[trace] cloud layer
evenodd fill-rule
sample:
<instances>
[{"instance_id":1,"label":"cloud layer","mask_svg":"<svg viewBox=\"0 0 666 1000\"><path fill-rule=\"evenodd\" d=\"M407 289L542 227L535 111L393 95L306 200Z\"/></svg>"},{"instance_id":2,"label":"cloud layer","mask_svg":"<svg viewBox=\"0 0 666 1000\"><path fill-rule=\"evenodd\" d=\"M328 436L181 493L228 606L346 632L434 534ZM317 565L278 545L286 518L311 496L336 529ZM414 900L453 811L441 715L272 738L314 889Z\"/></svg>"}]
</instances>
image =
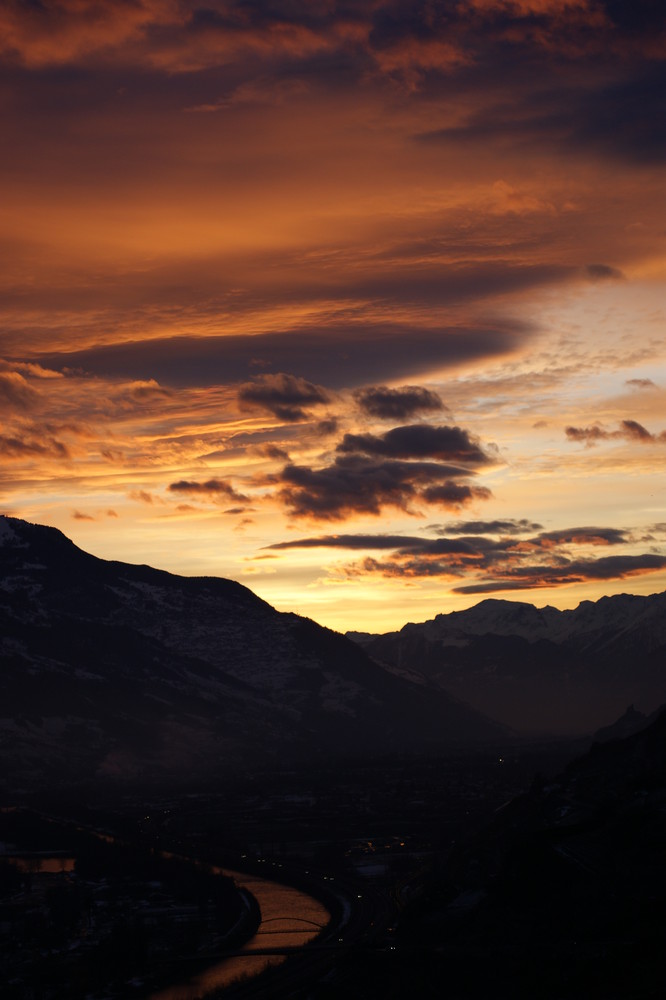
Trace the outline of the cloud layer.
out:
<instances>
[{"instance_id":1,"label":"cloud layer","mask_svg":"<svg viewBox=\"0 0 666 1000\"><path fill-rule=\"evenodd\" d=\"M252 570L265 598L349 628L345 615L392 615L426 616L477 593L545 589L550 602L598 596L628 578L638 588L666 584L656 510L663 506L662 446L666 440L666 359L663 334L663 183L666 14L652 0L504 0L311 2L143 0L6 0L0 7L3 105L0 410L0 490L4 509L75 532L75 540L100 554L232 577ZM271 573L253 558L272 544Z\"/></svg>"},{"instance_id":2,"label":"cloud layer","mask_svg":"<svg viewBox=\"0 0 666 1000\"><path fill-rule=\"evenodd\" d=\"M566 435L569 440L591 444L606 440L624 440L641 443L666 443L666 430L654 435L638 422L632 419L624 419L617 430L611 431L598 424L586 427L569 426L565 430Z\"/></svg>"},{"instance_id":3,"label":"cloud layer","mask_svg":"<svg viewBox=\"0 0 666 1000\"><path fill-rule=\"evenodd\" d=\"M587 526L528 534L529 522L509 522L508 533L500 523L469 522L469 534L463 535L466 525L464 521L445 531L455 537L429 537L370 534L351 535L345 534L301 538L270 545L271 550L323 548L349 550L392 550L390 558L378 559L372 556L347 566L345 572L351 576L370 574L392 579L415 580L441 577L454 583L452 591L459 594L474 594L546 588L595 581L620 580L657 572L666 568L666 554L651 552L597 556L592 554L600 548L628 546L635 540L631 531ZM472 578L473 582L459 583L460 578Z\"/></svg>"}]
</instances>

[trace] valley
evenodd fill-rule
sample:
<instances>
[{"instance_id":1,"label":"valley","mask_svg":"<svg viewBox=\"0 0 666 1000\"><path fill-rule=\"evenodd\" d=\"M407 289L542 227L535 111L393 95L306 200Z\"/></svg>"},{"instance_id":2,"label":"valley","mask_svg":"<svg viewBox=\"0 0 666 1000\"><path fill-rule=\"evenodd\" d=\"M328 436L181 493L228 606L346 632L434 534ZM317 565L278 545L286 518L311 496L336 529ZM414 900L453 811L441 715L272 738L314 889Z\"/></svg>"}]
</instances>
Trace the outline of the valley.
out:
<instances>
[{"instance_id":1,"label":"valley","mask_svg":"<svg viewBox=\"0 0 666 1000\"><path fill-rule=\"evenodd\" d=\"M664 595L612 597L567 613L496 600L385 636L339 635L294 614L281 614L232 580L177 577L149 567L98 560L52 529L4 517L0 524L0 581L2 884L0 911L6 942L0 961L13 1000L190 999L197 996L309 998L439 996L443 982L452 1000L541 997L545 1000L640 1000L662 986L656 940L666 925L663 854L666 748L663 714ZM30 835L15 829L21 815L37 825ZM126 852L104 854L107 840ZM52 859L40 873L41 855Z\"/></svg>"}]
</instances>

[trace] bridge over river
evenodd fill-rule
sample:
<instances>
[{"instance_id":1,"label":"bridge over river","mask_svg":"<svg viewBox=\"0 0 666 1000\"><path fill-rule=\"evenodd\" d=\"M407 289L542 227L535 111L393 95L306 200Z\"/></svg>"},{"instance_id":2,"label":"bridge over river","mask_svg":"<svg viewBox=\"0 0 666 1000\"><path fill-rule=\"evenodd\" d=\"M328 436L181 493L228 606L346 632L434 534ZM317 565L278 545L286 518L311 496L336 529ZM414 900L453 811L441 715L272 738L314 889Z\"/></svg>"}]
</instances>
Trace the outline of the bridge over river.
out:
<instances>
[{"instance_id":1,"label":"bridge over river","mask_svg":"<svg viewBox=\"0 0 666 1000\"><path fill-rule=\"evenodd\" d=\"M270 966L283 962L288 955L300 950L322 932L329 923L330 915L325 906L316 899L293 887L269 881L258 876L225 870L225 874L232 876L237 886L250 892L257 900L262 917L258 930L242 949L218 952L207 956L197 956L197 961L210 960L211 965L195 976L187 983L166 988L152 995L151 1000L194 1000L213 990L230 984L240 977L254 976ZM322 943L321 947L333 947Z\"/></svg>"}]
</instances>

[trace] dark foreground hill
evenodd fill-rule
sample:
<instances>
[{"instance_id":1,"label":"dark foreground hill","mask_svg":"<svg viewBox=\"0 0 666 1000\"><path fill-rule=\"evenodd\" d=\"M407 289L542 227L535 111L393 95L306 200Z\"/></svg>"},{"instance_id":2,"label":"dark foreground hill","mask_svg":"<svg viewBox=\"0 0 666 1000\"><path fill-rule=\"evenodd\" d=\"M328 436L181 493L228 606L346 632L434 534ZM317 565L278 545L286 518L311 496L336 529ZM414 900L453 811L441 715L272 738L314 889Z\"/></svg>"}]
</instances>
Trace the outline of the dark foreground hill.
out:
<instances>
[{"instance_id":1,"label":"dark foreground hill","mask_svg":"<svg viewBox=\"0 0 666 1000\"><path fill-rule=\"evenodd\" d=\"M443 693L434 693L386 672L352 641L296 615L279 613L240 584L217 578L184 578L147 567L100 560L80 550L58 530L0 516L0 773L9 792L61 788L86 782L188 788L210 787L221 777L259 766L268 767L359 753L376 754L490 740L503 736L503 728Z\"/></svg>"},{"instance_id":2,"label":"dark foreground hill","mask_svg":"<svg viewBox=\"0 0 666 1000\"><path fill-rule=\"evenodd\" d=\"M649 596L619 595L581 603L576 609L561 611L549 606L539 609L527 603L488 599L468 610L439 615L427 623L406 625L401 631L379 635L348 633L372 656L398 672L444 690L524 733L549 731L562 734L589 733L614 721L630 703L649 713L666 701L666 593Z\"/></svg>"},{"instance_id":3,"label":"dark foreground hill","mask_svg":"<svg viewBox=\"0 0 666 1000\"><path fill-rule=\"evenodd\" d=\"M574 761L557 778L536 780L533 789L500 812L494 823L459 853L451 872L468 903L470 889L478 900L462 920L454 915L456 906L448 909L449 929L464 954L484 949L488 968L500 973L504 988L495 990L497 996L567 997L571 1000L629 1000L664 996L666 989L666 960L663 946L666 922L666 715L662 712L648 728L627 738L594 745L588 754Z\"/></svg>"},{"instance_id":4,"label":"dark foreground hill","mask_svg":"<svg viewBox=\"0 0 666 1000\"><path fill-rule=\"evenodd\" d=\"M660 1000L666 993L666 714L662 712L649 727L627 738L595 745L556 776L537 776L530 790L498 810L494 818L475 834L453 846L429 880L424 878L422 895L401 914L390 955L356 955L346 997L444 997L457 1000ZM313 1000L331 1000L340 993L315 991Z\"/></svg>"}]
</instances>

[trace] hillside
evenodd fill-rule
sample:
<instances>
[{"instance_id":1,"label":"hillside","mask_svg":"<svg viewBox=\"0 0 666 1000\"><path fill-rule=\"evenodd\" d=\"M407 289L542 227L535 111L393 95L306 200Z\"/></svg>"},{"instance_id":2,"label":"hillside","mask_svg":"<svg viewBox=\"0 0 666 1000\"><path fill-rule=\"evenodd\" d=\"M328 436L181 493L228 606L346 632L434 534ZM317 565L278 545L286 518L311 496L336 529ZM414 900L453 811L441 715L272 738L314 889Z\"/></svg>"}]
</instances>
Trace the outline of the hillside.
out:
<instances>
[{"instance_id":1,"label":"hillside","mask_svg":"<svg viewBox=\"0 0 666 1000\"><path fill-rule=\"evenodd\" d=\"M225 579L180 577L148 567L101 560L80 550L58 530L3 516L0 520L0 761L8 792L93 783L211 787L220 777L242 774L244 769L363 753L377 754L496 739L503 729L444 693L435 694L386 672L354 643L295 614L280 614L245 587Z\"/></svg>"},{"instance_id":2,"label":"hillside","mask_svg":"<svg viewBox=\"0 0 666 1000\"><path fill-rule=\"evenodd\" d=\"M383 969L375 969L375 987L383 996L397 982L411 982L418 995L428 995L415 977L412 957L416 948L424 958L417 975L445 984L448 994L460 1000L533 1000L644 1000L663 996L666 983L663 941L666 928L665 838L666 834L666 713L661 713L649 726L627 738L597 744L554 777L537 776L530 790L509 803L473 836L455 845L425 897L402 919L396 943L399 961L382 982Z\"/></svg>"}]
</instances>

